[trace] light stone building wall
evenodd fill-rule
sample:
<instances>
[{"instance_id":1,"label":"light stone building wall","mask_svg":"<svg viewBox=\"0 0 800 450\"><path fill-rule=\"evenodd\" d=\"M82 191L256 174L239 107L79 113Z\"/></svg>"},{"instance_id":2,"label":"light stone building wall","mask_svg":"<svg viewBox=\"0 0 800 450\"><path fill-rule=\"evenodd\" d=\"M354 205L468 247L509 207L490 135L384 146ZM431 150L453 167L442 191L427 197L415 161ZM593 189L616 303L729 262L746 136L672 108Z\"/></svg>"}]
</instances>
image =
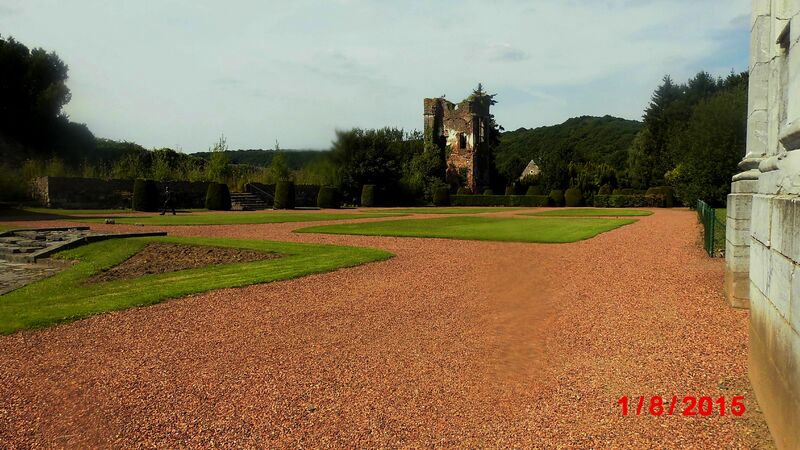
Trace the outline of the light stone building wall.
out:
<instances>
[{"instance_id":1,"label":"light stone building wall","mask_svg":"<svg viewBox=\"0 0 800 450\"><path fill-rule=\"evenodd\" d=\"M747 154L739 166L744 171L734 177L728 203L725 287L731 305L750 308L750 377L756 394L778 448L800 449L800 44L800 0L753 0L752 18L747 147Z\"/></svg>"}]
</instances>

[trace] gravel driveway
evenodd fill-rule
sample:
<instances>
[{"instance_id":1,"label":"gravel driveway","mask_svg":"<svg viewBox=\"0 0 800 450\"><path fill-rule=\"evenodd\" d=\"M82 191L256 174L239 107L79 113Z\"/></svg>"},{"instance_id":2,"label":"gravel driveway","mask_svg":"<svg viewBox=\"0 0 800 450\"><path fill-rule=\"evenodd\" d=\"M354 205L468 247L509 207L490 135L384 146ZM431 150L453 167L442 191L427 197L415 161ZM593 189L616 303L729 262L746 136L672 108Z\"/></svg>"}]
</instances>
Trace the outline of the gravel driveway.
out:
<instances>
[{"instance_id":1,"label":"gravel driveway","mask_svg":"<svg viewBox=\"0 0 800 450\"><path fill-rule=\"evenodd\" d=\"M392 260L284 282L217 291L139 309L111 313L52 328L0 337L0 441L3 447L447 447L696 447L707 448L770 447L768 435L746 375L748 312L728 308L721 293L724 261L708 259L701 248L695 213L684 210L658 210L650 217L587 241L570 244L525 244L429 239L293 234L291 230L309 225L300 223L253 225L169 227L170 234L352 244L384 248L397 254ZM742 417L622 416L617 400L622 396L744 396L748 412ZM92 228L123 230L144 228L97 225Z\"/></svg>"}]
</instances>

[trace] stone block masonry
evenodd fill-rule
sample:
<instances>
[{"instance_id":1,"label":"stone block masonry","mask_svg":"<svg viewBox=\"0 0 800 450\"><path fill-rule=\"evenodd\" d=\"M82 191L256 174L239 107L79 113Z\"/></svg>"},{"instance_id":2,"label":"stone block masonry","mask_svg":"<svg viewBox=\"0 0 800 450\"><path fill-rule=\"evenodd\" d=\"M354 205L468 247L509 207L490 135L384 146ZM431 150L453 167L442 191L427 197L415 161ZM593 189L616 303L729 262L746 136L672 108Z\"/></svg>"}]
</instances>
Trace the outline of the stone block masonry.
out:
<instances>
[{"instance_id":1,"label":"stone block masonry","mask_svg":"<svg viewBox=\"0 0 800 450\"><path fill-rule=\"evenodd\" d=\"M796 240L798 231L790 232L800 207L800 198L776 198L770 195L756 194L753 198L754 203L770 214L762 218L754 217L752 222L754 237L751 242L750 255L749 289L751 312L750 337L750 361L749 372L760 404L779 448L797 448L800 443L800 254L794 244L788 244L786 240Z\"/></svg>"},{"instance_id":2,"label":"stone block masonry","mask_svg":"<svg viewBox=\"0 0 800 450\"><path fill-rule=\"evenodd\" d=\"M750 308L750 354L749 373L758 400L779 449L800 449L800 45L800 0L753 0L747 142L747 153L740 164L742 172L734 177L727 212L725 288L728 300L734 306Z\"/></svg>"}]
</instances>

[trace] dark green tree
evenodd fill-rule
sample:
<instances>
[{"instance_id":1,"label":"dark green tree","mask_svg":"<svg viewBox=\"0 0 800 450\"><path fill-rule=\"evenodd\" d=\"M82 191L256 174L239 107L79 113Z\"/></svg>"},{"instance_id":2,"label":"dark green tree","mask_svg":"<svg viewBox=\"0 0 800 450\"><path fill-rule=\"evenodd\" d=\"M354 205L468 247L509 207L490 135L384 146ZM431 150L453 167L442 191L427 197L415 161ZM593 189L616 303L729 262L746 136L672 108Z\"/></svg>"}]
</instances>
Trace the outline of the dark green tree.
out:
<instances>
[{"instance_id":1,"label":"dark green tree","mask_svg":"<svg viewBox=\"0 0 800 450\"><path fill-rule=\"evenodd\" d=\"M336 139L333 144L330 156L332 160L339 168L341 175L341 190L345 203L357 204L361 195L362 186L366 184L375 185L384 193L391 193L396 192L400 185L400 181L403 176L402 167L402 156L397 153L403 146L395 145L403 142L404 134L402 130L394 128L384 128L376 130L365 130L356 128L348 131L336 131Z\"/></svg>"},{"instance_id":2,"label":"dark green tree","mask_svg":"<svg viewBox=\"0 0 800 450\"><path fill-rule=\"evenodd\" d=\"M617 171L625 173L627 167L628 149L637 133L643 128L643 123L609 116L601 117L582 116L570 119L558 125L528 129L522 128L512 131L502 133L502 140L495 152L496 166L501 175L510 180L516 180L530 160L534 160L539 166L549 186L555 186L559 189L568 187L568 179L559 178L564 172L564 166L571 161L578 163L606 163Z\"/></svg>"},{"instance_id":3,"label":"dark green tree","mask_svg":"<svg viewBox=\"0 0 800 450\"><path fill-rule=\"evenodd\" d=\"M19 163L26 158L60 157L76 165L84 160L87 154L94 151L94 137L85 125L72 123L63 111L63 106L70 102L71 94L66 84L68 77L68 67L55 53L39 48L31 50L11 37L7 38L0 37L0 156L4 162Z\"/></svg>"},{"instance_id":4,"label":"dark green tree","mask_svg":"<svg viewBox=\"0 0 800 450\"><path fill-rule=\"evenodd\" d=\"M733 84L733 88L727 89L706 100L702 100L696 107L683 137L685 144L675 168L667 174L667 178L675 188L677 195L685 205L694 205L699 198L714 206L724 207L729 190L731 177L738 171L737 166L745 152L746 129L747 93L744 84Z\"/></svg>"},{"instance_id":5,"label":"dark green tree","mask_svg":"<svg viewBox=\"0 0 800 450\"><path fill-rule=\"evenodd\" d=\"M284 153L278 150L273 157L270 166L270 171L271 175L275 181L286 181L291 179L291 173L288 166L286 161L286 157Z\"/></svg>"},{"instance_id":6,"label":"dark green tree","mask_svg":"<svg viewBox=\"0 0 800 450\"><path fill-rule=\"evenodd\" d=\"M489 121L486 127L486 140L484 146L479 146L475 155L477 167L483 168L483 173L478 173L478 178L485 184L490 187L495 187L499 190L505 187L508 181L514 181L513 179L508 180L501 176L496 166L495 157L495 153L501 142L501 134L505 129L497 123L494 114L489 113ZM468 98L469 101L474 101L491 111L491 106L497 104L495 98L497 94L488 94L483 88L480 82Z\"/></svg>"},{"instance_id":7,"label":"dark green tree","mask_svg":"<svg viewBox=\"0 0 800 450\"><path fill-rule=\"evenodd\" d=\"M222 134L218 141L210 150L211 155L206 166L206 177L207 181L212 181L220 183L224 183L230 172L228 159L226 153L228 149L225 137Z\"/></svg>"}]
</instances>

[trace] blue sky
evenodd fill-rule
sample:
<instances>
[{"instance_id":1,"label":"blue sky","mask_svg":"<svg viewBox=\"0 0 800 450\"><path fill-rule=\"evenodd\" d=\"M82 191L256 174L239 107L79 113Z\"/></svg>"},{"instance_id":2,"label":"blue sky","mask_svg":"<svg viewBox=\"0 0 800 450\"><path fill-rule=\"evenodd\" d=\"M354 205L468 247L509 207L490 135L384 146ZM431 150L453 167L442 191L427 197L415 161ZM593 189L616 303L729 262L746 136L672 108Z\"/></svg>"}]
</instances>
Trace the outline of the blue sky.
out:
<instances>
[{"instance_id":1,"label":"blue sky","mask_svg":"<svg viewBox=\"0 0 800 450\"><path fill-rule=\"evenodd\" d=\"M69 65L72 100L66 109L72 120L86 123L97 136L137 142L148 147L171 147L190 152L206 150L224 132L230 148L272 148L278 139L282 148L328 148L336 128L397 126L409 130L422 127L422 98L443 95L454 101L464 98L479 81L496 96L495 118L507 129L555 124L577 115L613 115L638 120L651 94L666 73L681 82L702 69L718 75L747 70L750 0L556 0L434 1L342 0L314 1L232 0L225 2L205 0L0 0L0 33L29 45L55 51Z\"/></svg>"}]
</instances>

